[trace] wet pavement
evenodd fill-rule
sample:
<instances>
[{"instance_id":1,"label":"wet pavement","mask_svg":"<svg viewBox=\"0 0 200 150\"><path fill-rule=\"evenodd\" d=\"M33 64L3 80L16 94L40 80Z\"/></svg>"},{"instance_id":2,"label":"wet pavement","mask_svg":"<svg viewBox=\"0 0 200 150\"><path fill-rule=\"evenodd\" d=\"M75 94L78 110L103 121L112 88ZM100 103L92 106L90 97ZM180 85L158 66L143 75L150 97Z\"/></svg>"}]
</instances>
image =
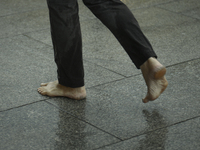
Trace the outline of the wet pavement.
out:
<instances>
[{"instance_id":1,"label":"wet pavement","mask_svg":"<svg viewBox=\"0 0 200 150\"><path fill-rule=\"evenodd\" d=\"M167 77L169 85L166 91L154 102L143 104L142 99L146 93L146 87L140 71L136 69L121 46L107 28L83 5L82 1L79 0L80 16L83 40L83 49L86 87L87 91L87 100L76 101L65 98L51 98L39 95L37 89L41 82L55 81L56 77L56 66L54 62L51 40L47 6L45 1L37 0L32 1L28 0L1 0L0 3L0 74L1 78L0 87L0 150L114 150L200 150L200 97L199 95L200 75L200 5L199 0L123 0L128 6L137 19L142 29L152 44L158 56L159 61L167 67Z\"/></svg>"}]
</instances>

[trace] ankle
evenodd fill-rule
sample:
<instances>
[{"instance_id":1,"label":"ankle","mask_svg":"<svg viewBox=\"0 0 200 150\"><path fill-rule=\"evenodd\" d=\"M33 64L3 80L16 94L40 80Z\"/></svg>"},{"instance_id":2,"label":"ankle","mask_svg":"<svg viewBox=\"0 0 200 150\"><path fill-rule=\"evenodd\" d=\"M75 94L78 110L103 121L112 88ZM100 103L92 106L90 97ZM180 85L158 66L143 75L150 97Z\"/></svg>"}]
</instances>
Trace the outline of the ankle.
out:
<instances>
[{"instance_id":1,"label":"ankle","mask_svg":"<svg viewBox=\"0 0 200 150\"><path fill-rule=\"evenodd\" d=\"M86 91L84 86L83 87L75 88L73 93L72 91L73 98L74 96L74 99L79 100L86 98Z\"/></svg>"},{"instance_id":2,"label":"ankle","mask_svg":"<svg viewBox=\"0 0 200 150\"><path fill-rule=\"evenodd\" d=\"M70 93L77 95L85 95L83 94L87 95L86 94L85 86L81 87L75 88L67 88L69 89L68 92L70 91Z\"/></svg>"},{"instance_id":3,"label":"ankle","mask_svg":"<svg viewBox=\"0 0 200 150\"><path fill-rule=\"evenodd\" d=\"M148 69L149 70L153 70L162 66L163 66L156 58L152 57L149 58L149 59L140 66L140 69L143 71Z\"/></svg>"}]
</instances>

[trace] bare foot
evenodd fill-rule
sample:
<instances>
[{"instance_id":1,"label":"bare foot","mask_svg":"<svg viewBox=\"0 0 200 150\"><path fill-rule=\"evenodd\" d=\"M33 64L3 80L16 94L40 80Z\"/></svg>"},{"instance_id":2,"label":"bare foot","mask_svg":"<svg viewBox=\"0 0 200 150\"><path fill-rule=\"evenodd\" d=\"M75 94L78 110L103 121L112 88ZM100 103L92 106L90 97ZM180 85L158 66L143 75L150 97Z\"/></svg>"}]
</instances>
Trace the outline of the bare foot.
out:
<instances>
[{"instance_id":1,"label":"bare foot","mask_svg":"<svg viewBox=\"0 0 200 150\"><path fill-rule=\"evenodd\" d=\"M146 103L150 101L152 101L158 98L163 91L167 88L168 84L168 83L165 77L166 72L166 68L161 64L155 58L151 57L140 67L148 89L146 97L143 100L144 103Z\"/></svg>"},{"instance_id":2,"label":"bare foot","mask_svg":"<svg viewBox=\"0 0 200 150\"><path fill-rule=\"evenodd\" d=\"M59 84L58 81L53 81L55 82L43 83L42 82L41 87L38 88L38 92L43 95L54 97L60 96L65 97L72 98L70 99L80 100L86 98L86 91L84 86L82 87L76 88L72 88L64 86Z\"/></svg>"}]
</instances>

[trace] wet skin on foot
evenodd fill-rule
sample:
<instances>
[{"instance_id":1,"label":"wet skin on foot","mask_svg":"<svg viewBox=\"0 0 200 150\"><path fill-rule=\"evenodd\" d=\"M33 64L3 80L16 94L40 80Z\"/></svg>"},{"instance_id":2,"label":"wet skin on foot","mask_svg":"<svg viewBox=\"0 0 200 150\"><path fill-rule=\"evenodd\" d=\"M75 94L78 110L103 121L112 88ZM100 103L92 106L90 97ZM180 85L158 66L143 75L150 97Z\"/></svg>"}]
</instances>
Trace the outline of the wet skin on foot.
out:
<instances>
[{"instance_id":1,"label":"wet skin on foot","mask_svg":"<svg viewBox=\"0 0 200 150\"><path fill-rule=\"evenodd\" d=\"M168 85L168 83L165 77L166 72L166 68L161 64L154 58L150 58L141 66L141 70L147 86L147 94L145 98L143 100L144 103L146 103L150 101L152 101L158 98L163 92L167 87Z\"/></svg>"},{"instance_id":2,"label":"wet skin on foot","mask_svg":"<svg viewBox=\"0 0 200 150\"><path fill-rule=\"evenodd\" d=\"M82 87L76 88L72 88L64 86L58 83L58 81L54 81L54 82L45 83L41 83L41 87L38 88L38 92L42 95L53 97L67 97L71 99L79 100L87 98L86 97L86 91L84 86Z\"/></svg>"},{"instance_id":3,"label":"wet skin on foot","mask_svg":"<svg viewBox=\"0 0 200 150\"><path fill-rule=\"evenodd\" d=\"M168 86L168 83L165 77L166 72L166 68L161 64L157 61L157 59L151 57L140 67L145 81L147 86L147 94L143 101L145 103L152 101L158 98ZM40 88L38 88L38 92L43 95L54 97L54 96L58 96L67 97L72 99L79 100L86 98L86 91L84 86L82 87L76 88L72 88L64 86L58 83L58 81L53 81L55 82L43 83L42 83Z\"/></svg>"}]
</instances>

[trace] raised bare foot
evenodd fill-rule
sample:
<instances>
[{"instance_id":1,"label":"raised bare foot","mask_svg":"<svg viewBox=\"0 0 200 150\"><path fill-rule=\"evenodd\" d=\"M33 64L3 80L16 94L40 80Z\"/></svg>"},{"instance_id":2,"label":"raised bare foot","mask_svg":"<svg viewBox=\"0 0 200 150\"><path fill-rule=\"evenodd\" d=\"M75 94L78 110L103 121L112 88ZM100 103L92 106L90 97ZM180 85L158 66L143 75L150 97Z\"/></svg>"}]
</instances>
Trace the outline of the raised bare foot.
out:
<instances>
[{"instance_id":1,"label":"raised bare foot","mask_svg":"<svg viewBox=\"0 0 200 150\"><path fill-rule=\"evenodd\" d=\"M58 81L53 81L55 82L43 83L42 82L41 87L38 88L38 92L43 95L54 97L60 96L65 97L72 98L70 99L80 100L86 98L86 91L84 86L82 87L76 88L72 88L64 86L58 83Z\"/></svg>"},{"instance_id":2,"label":"raised bare foot","mask_svg":"<svg viewBox=\"0 0 200 150\"><path fill-rule=\"evenodd\" d=\"M144 78L147 86L147 94L145 98L143 100L144 103L146 103L150 101L152 101L158 98L163 91L167 88L168 84L168 83L165 77L166 72L166 68L161 64L155 58L151 57L140 67Z\"/></svg>"}]
</instances>

